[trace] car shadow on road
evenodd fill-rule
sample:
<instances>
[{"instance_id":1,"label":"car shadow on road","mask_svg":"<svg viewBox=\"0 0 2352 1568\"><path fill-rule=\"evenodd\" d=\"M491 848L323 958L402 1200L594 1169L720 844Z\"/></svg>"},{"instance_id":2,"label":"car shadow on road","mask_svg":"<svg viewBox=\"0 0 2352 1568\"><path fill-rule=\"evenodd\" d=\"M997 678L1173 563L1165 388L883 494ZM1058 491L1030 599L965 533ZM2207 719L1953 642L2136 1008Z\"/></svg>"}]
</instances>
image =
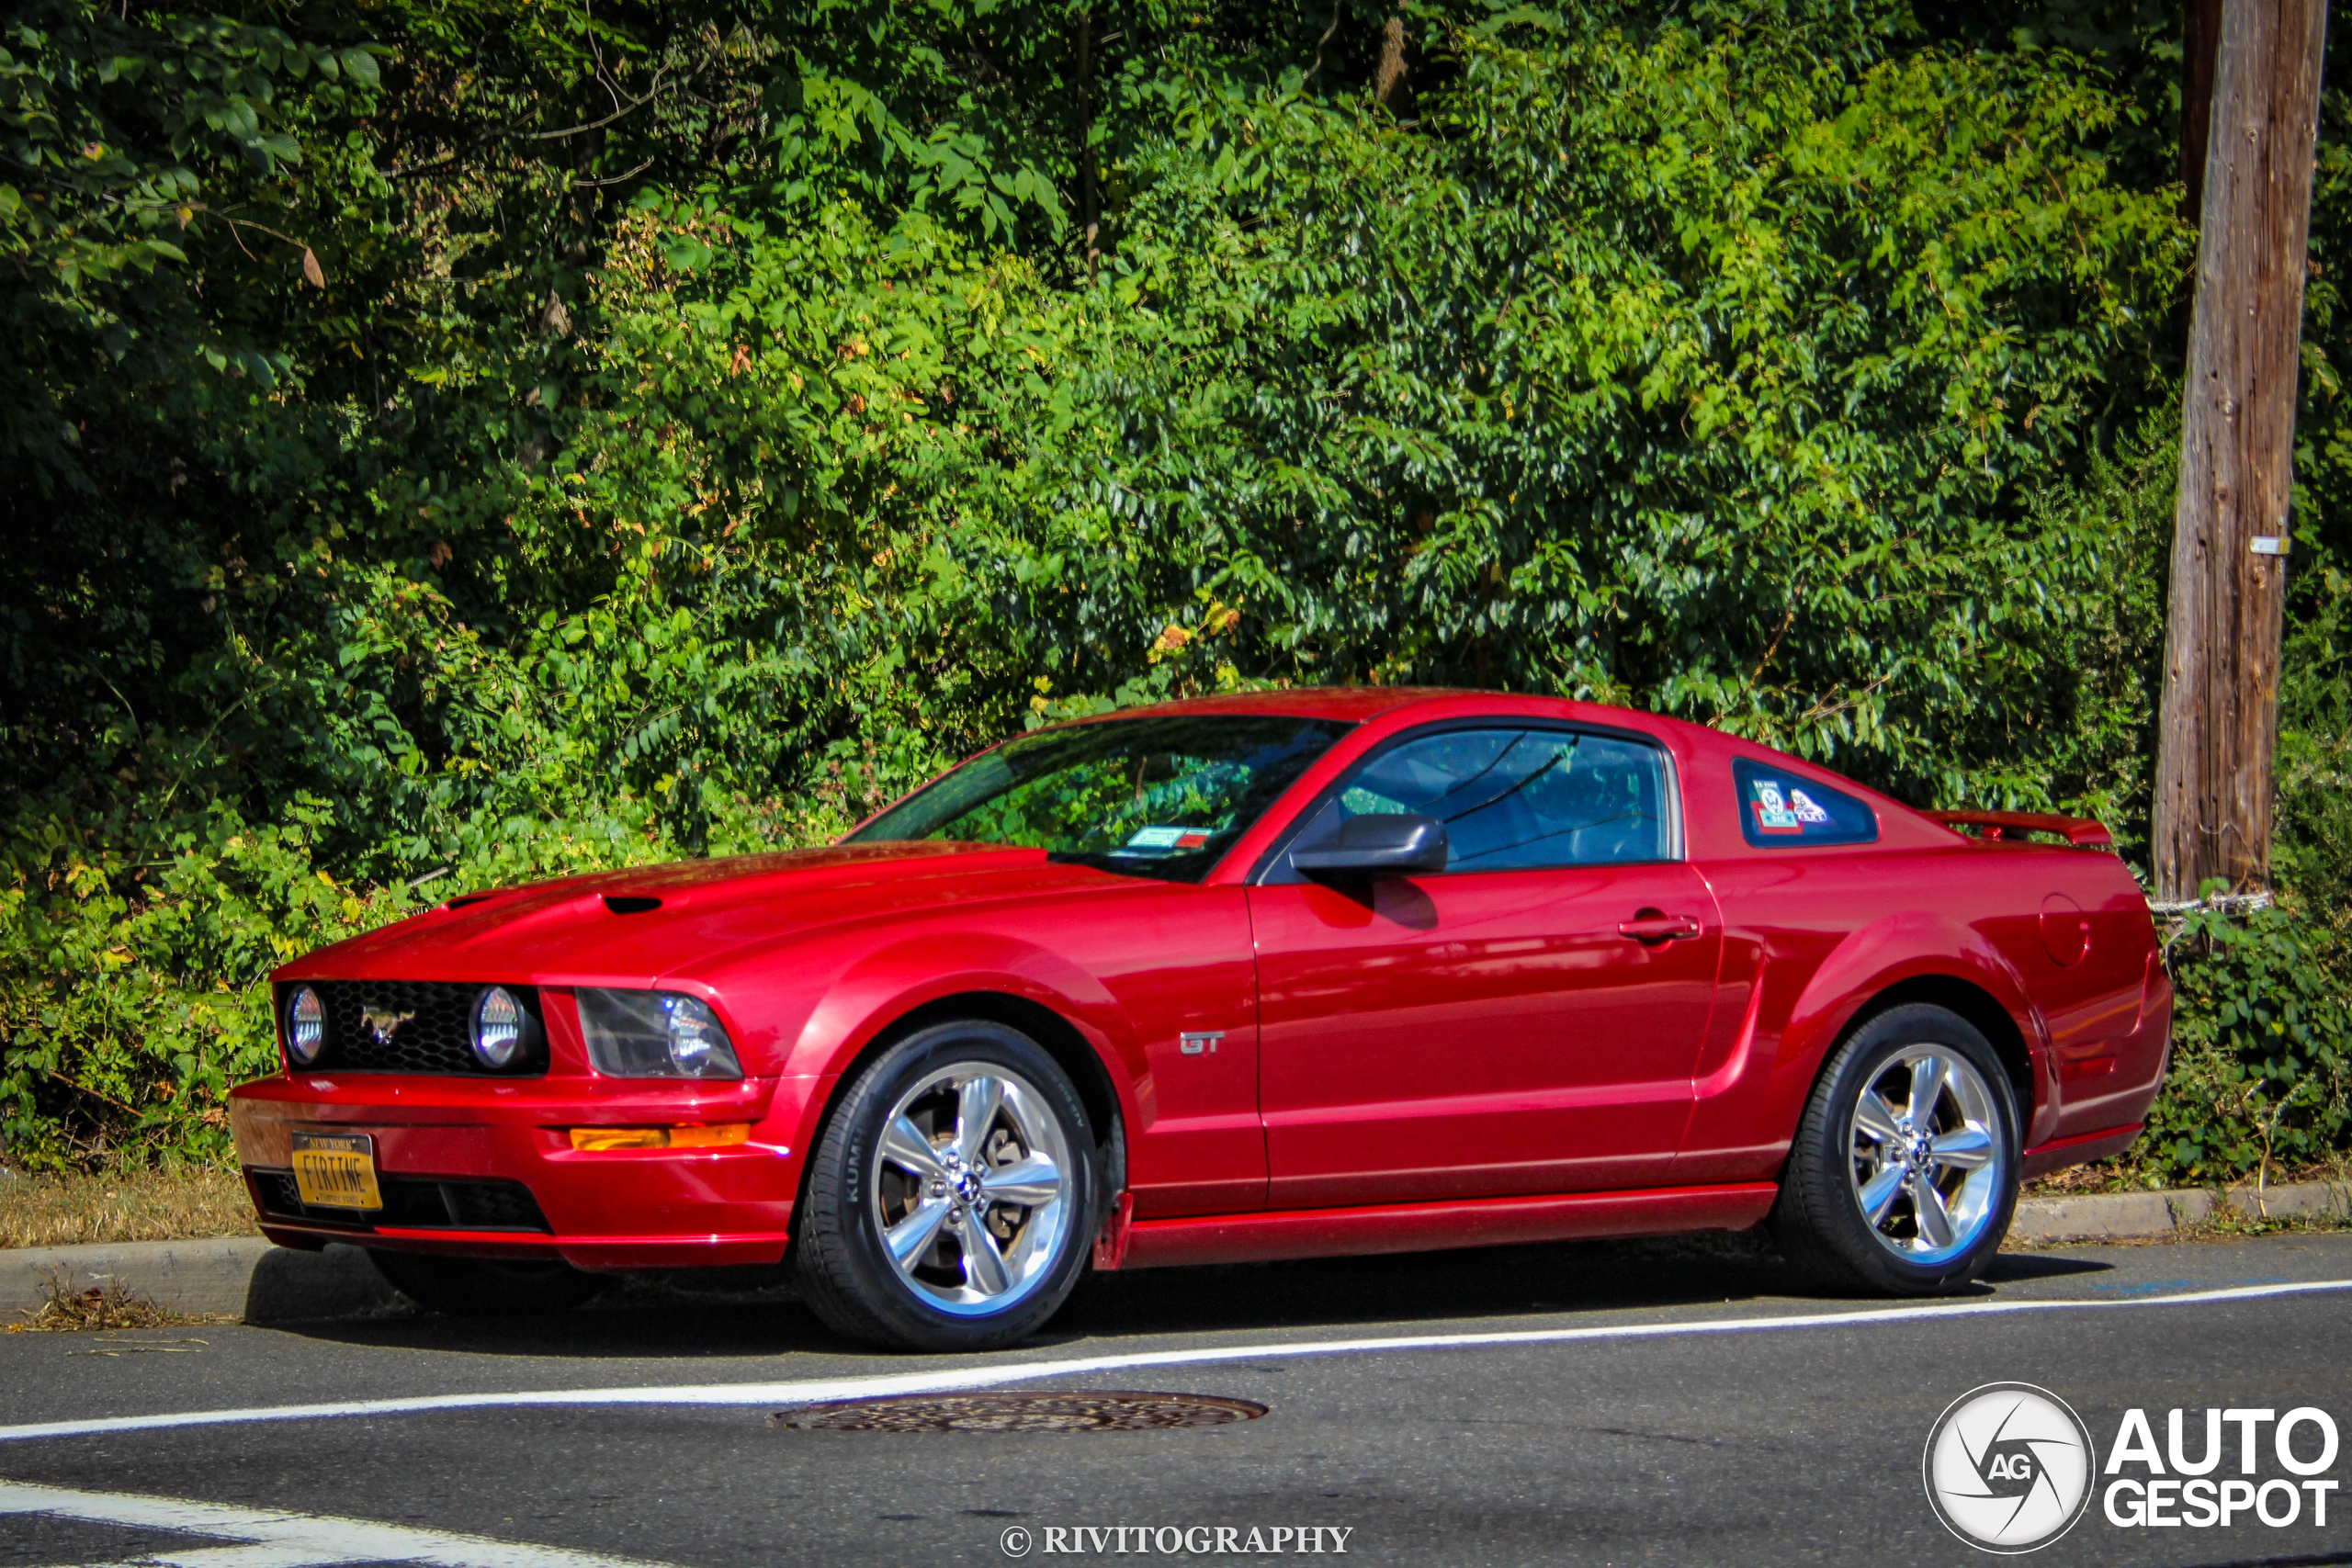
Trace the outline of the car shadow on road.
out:
<instances>
[{"instance_id":1,"label":"car shadow on road","mask_svg":"<svg viewBox=\"0 0 2352 1568\"><path fill-rule=\"evenodd\" d=\"M1827 1295L1809 1286L1777 1256L1764 1232L1623 1241L1567 1243L1091 1275L1031 1347L1069 1346L1148 1335L1344 1327L1364 1324L1436 1325L1540 1318L1552 1326L1565 1314L1794 1299L1868 1307L1871 1301ZM783 1287L726 1293L684 1288L676 1278L628 1281L587 1309L560 1314L472 1319L411 1314L277 1325L282 1331L348 1343L478 1354L595 1359L674 1359L876 1354L831 1334ZM1994 1296L2002 1285L2108 1270L2103 1261L2044 1254L2002 1254L1970 1295Z\"/></svg>"},{"instance_id":2,"label":"car shadow on road","mask_svg":"<svg viewBox=\"0 0 2352 1568\"><path fill-rule=\"evenodd\" d=\"M1821 1292L1789 1267L1762 1230L1622 1241L1567 1243L1127 1273L1091 1277L1051 1326L1056 1334L1095 1335L1498 1318L1791 1299L1868 1303ZM2104 1262L2035 1255L2002 1255L1967 1295L1990 1296L2004 1283L2107 1269Z\"/></svg>"}]
</instances>

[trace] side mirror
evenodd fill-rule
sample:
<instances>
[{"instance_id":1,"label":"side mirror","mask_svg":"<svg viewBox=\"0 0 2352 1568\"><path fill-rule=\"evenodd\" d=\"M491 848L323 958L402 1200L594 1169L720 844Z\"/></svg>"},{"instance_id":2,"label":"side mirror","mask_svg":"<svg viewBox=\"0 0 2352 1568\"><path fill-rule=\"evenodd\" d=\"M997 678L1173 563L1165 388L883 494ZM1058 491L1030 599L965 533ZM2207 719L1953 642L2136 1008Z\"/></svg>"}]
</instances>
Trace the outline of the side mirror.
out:
<instances>
[{"instance_id":1,"label":"side mirror","mask_svg":"<svg viewBox=\"0 0 2352 1568\"><path fill-rule=\"evenodd\" d=\"M1291 863L1301 873L1319 879L1438 874L1446 871L1451 854L1444 824L1424 814L1362 815L1346 820L1334 834L1292 852Z\"/></svg>"}]
</instances>

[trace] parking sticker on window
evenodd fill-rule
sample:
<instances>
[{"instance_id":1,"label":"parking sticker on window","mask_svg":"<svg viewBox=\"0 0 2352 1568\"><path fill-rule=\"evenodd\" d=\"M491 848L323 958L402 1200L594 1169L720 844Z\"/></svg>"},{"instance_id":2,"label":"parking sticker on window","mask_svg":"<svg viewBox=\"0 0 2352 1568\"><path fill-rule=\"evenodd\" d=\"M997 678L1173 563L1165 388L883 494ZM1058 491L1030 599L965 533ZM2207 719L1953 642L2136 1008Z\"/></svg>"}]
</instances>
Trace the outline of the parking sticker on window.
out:
<instances>
[{"instance_id":1,"label":"parking sticker on window","mask_svg":"<svg viewBox=\"0 0 2352 1568\"><path fill-rule=\"evenodd\" d=\"M1169 853L1197 849L1205 845L1211 836L1208 829L1180 826L1157 825L1145 827L1135 831L1124 847L1125 853Z\"/></svg>"},{"instance_id":2,"label":"parking sticker on window","mask_svg":"<svg viewBox=\"0 0 2352 1568\"><path fill-rule=\"evenodd\" d=\"M1736 759L1733 771L1739 785L1743 831L1748 842L1761 847L1798 845L1812 846L1873 842L1879 835L1876 816L1863 802L1818 783L1795 784L1787 773L1752 759Z\"/></svg>"},{"instance_id":3,"label":"parking sticker on window","mask_svg":"<svg viewBox=\"0 0 2352 1568\"><path fill-rule=\"evenodd\" d=\"M1759 831L1775 834L1802 834L1804 825L1804 811L1810 811L1812 821L1826 821L1826 816L1800 792L1790 792L1794 799L1785 797L1779 781L1759 777L1750 781L1751 807Z\"/></svg>"}]
</instances>

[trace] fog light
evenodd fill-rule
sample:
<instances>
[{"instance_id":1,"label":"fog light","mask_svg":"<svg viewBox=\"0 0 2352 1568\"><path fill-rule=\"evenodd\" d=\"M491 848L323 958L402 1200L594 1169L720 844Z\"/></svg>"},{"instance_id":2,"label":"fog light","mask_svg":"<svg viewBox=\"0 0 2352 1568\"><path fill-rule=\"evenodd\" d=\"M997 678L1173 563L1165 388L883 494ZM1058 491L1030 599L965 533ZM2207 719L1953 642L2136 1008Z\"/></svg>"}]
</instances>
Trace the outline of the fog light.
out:
<instances>
[{"instance_id":1,"label":"fog light","mask_svg":"<svg viewBox=\"0 0 2352 1568\"><path fill-rule=\"evenodd\" d=\"M752 1123L728 1123L672 1126L604 1127L582 1127L570 1129L570 1140L574 1150L592 1151L639 1148L735 1146L748 1143Z\"/></svg>"},{"instance_id":2,"label":"fog light","mask_svg":"<svg viewBox=\"0 0 2352 1568\"><path fill-rule=\"evenodd\" d=\"M520 1002L503 987L494 987L481 995L474 1010L472 1049L484 1066L501 1071L514 1063L521 1049L528 1019Z\"/></svg>"},{"instance_id":3,"label":"fog light","mask_svg":"<svg viewBox=\"0 0 2352 1568\"><path fill-rule=\"evenodd\" d=\"M287 1007L286 1035L288 1055L297 1066L308 1066L317 1059L325 1043L325 1010L318 993L307 985L295 989Z\"/></svg>"}]
</instances>

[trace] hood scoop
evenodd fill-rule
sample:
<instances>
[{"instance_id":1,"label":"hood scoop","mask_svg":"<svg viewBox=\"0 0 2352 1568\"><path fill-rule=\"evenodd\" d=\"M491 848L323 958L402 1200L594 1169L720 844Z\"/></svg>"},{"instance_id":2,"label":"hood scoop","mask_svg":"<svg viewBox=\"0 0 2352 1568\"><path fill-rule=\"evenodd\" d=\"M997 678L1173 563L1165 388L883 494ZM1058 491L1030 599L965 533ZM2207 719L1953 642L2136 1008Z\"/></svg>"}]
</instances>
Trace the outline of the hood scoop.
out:
<instances>
[{"instance_id":1,"label":"hood scoop","mask_svg":"<svg viewBox=\"0 0 2352 1568\"><path fill-rule=\"evenodd\" d=\"M642 895L623 895L608 894L603 896L602 901L606 908L615 915L632 915L650 912L660 909L664 902L661 897Z\"/></svg>"}]
</instances>

